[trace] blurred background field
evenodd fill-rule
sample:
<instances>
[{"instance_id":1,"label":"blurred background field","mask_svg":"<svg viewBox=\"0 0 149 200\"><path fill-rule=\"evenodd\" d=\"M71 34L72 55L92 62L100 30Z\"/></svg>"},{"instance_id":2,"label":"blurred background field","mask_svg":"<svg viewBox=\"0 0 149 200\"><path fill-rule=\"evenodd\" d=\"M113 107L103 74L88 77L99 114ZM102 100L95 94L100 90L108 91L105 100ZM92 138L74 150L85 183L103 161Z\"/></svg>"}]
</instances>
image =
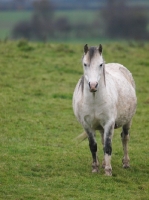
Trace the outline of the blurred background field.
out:
<instances>
[{"instance_id":1,"label":"blurred background field","mask_svg":"<svg viewBox=\"0 0 149 200\"><path fill-rule=\"evenodd\" d=\"M138 0L136 1L132 0L128 1L122 0L105 0L107 1L99 0L88 1L80 0L69 0L71 1L61 0L24 0L20 1L16 0L0 0L0 40L25 38L29 40L36 41L74 42L87 41L132 40L149 40L149 2L146 0Z\"/></svg>"},{"instance_id":2,"label":"blurred background field","mask_svg":"<svg viewBox=\"0 0 149 200\"><path fill-rule=\"evenodd\" d=\"M11 38L11 34L13 29L18 22L25 20L29 20L32 15L32 11L28 11L20 10L22 11L16 10L18 11L0 11L0 39ZM96 12L96 11L89 10L91 11L83 10L57 10L55 13L55 18L64 17L69 18L69 19L73 24L76 23L85 16L86 16L87 21L91 23L94 18L95 18Z\"/></svg>"}]
</instances>

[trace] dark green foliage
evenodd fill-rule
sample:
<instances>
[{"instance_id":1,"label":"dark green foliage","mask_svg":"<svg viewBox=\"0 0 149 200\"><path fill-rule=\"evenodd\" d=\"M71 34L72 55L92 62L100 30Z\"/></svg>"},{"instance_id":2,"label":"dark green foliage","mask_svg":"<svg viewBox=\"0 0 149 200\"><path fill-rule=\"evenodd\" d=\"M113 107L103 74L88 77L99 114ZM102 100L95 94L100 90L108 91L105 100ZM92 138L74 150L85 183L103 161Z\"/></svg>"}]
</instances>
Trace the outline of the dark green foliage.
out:
<instances>
[{"instance_id":1,"label":"dark green foliage","mask_svg":"<svg viewBox=\"0 0 149 200\"><path fill-rule=\"evenodd\" d=\"M23 39L19 41L17 46L18 46L19 49L25 51L30 51L34 49L31 45L29 45L28 41L25 39Z\"/></svg>"},{"instance_id":2,"label":"dark green foliage","mask_svg":"<svg viewBox=\"0 0 149 200\"><path fill-rule=\"evenodd\" d=\"M99 38L107 41L107 35L109 38L110 30L112 33L112 39L117 37L121 38L120 34L122 33L127 39L132 38L136 40L140 39L144 40L148 38L149 31L148 29L149 15L148 8L146 5L145 9L140 7L135 10L134 7L129 7L127 11L122 15L116 19L114 25L110 25L109 31L107 31L107 27L105 21L113 19L110 17L113 13L113 18L121 13L121 9L120 12L109 12L110 14L106 15L106 17L103 17L102 10L97 11L93 10L57 10L51 13L51 17L48 18L48 22L41 17L37 17L37 12L36 14L31 11L26 11L8 12L0 12L0 39L4 39L7 41L8 38L14 38L14 33L16 38L26 38L30 40L56 41L58 42L65 41L78 42L83 41L83 45L87 41L94 41L98 42ZM122 20L126 22L126 28L123 23L119 22L122 27L117 30L113 27L117 26L117 22ZM132 14L139 17L134 21L136 21L135 26L130 24L134 19L133 15L130 17ZM138 23L138 19L141 20L145 18L145 24L141 22ZM131 33L131 37L127 34L125 33ZM44 24L40 25L42 21ZM125 15L126 21L124 18Z\"/></svg>"},{"instance_id":3,"label":"dark green foliage","mask_svg":"<svg viewBox=\"0 0 149 200\"><path fill-rule=\"evenodd\" d=\"M110 0L107 2L107 6L102 10L102 15L105 25L105 33L107 37L113 38L117 38L134 39L138 40L143 39L141 40L149 39L148 26L148 16L147 18L148 9L144 6L145 7L139 6L128 6L127 2L123 0L118 1L116 0Z\"/></svg>"}]
</instances>

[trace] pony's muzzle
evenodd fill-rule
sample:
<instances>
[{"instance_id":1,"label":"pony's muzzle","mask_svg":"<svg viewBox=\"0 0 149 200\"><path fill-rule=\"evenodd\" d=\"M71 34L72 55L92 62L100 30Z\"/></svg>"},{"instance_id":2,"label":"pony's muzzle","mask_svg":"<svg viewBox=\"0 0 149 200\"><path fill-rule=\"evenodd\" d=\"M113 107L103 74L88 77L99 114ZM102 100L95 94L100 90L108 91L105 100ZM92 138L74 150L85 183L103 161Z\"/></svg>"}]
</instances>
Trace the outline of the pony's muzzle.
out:
<instances>
[{"instance_id":1,"label":"pony's muzzle","mask_svg":"<svg viewBox=\"0 0 149 200\"><path fill-rule=\"evenodd\" d=\"M90 93L91 92L96 92L97 91L98 83L96 82L89 82Z\"/></svg>"}]
</instances>

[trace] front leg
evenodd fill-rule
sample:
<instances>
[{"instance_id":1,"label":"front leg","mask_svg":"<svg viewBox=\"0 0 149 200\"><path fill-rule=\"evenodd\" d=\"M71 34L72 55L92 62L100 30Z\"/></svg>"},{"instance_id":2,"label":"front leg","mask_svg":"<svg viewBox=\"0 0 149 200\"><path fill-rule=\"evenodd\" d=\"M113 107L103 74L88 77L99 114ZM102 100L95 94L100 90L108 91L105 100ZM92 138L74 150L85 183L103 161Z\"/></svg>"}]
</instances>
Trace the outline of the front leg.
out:
<instances>
[{"instance_id":1,"label":"front leg","mask_svg":"<svg viewBox=\"0 0 149 200\"><path fill-rule=\"evenodd\" d=\"M95 132L93 131L86 130L86 132L88 136L90 151L91 151L93 160L92 165L92 172L94 173L99 171L99 164L97 156L97 144L95 138Z\"/></svg>"},{"instance_id":2,"label":"front leg","mask_svg":"<svg viewBox=\"0 0 149 200\"><path fill-rule=\"evenodd\" d=\"M112 139L114 131L114 124L113 124L109 126L105 126L104 133L104 159L105 171L105 175L110 176L112 175L111 159L112 151Z\"/></svg>"},{"instance_id":3,"label":"front leg","mask_svg":"<svg viewBox=\"0 0 149 200\"><path fill-rule=\"evenodd\" d=\"M103 146L103 151L104 149L104 129L103 129L99 130L99 131L101 135L101 142ZM102 165L103 168L105 168L105 158L103 158Z\"/></svg>"}]
</instances>

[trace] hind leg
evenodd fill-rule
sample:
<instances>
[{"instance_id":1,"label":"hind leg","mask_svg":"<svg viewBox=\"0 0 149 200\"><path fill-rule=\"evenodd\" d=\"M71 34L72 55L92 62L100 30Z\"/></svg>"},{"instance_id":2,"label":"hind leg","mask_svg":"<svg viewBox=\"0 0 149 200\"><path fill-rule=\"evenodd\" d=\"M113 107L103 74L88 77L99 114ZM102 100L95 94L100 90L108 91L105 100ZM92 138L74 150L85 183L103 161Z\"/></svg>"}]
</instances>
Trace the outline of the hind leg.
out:
<instances>
[{"instance_id":1,"label":"hind leg","mask_svg":"<svg viewBox=\"0 0 149 200\"><path fill-rule=\"evenodd\" d=\"M131 121L129 124L123 126L121 136L123 148L124 154L124 156L122 160L123 166L125 168L129 168L130 167L129 162L130 161L128 153L128 148L129 134L129 130L131 125Z\"/></svg>"}]
</instances>

